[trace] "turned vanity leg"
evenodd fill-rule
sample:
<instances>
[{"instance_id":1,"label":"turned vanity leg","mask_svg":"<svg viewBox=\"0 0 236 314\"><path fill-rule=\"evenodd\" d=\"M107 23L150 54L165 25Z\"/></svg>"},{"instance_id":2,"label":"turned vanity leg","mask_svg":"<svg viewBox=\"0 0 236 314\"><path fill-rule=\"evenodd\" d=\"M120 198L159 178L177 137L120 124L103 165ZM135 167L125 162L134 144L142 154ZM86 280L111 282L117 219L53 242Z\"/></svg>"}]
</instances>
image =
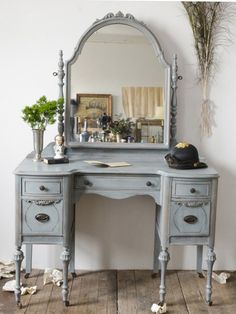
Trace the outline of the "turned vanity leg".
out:
<instances>
[{"instance_id":1,"label":"turned vanity leg","mask_svg":"<svg viewBox=\"0 0 236 314\"><path fill-rule=\"evenodd\" d=\"M204 277L202 271L202 266L203 250L203 245L197 245L197 254L196 269L198 274L200 278L203 278Z\"/></svg>"},{"instance_id":2,"label":"turned vanity leg","mask_svg":"<svg viewBox=\"0 0 236 314\"><path fill-rule=\"evenodd\" d=\"M64 246L62 254L61 255L60 259L62 260L63 266L63 277L62 294L62 298L65 306L69 306L68 293L68 268L71 256L70 253L69 248L65 247Z\"/></svg>"},{"instance_id":3,"label":"turned vanity leg","mask_svg":"<svg viewBox=\"0 0 236 314\"><path fill-rule=\"evenodd\" d=\"M160 297L160 303L163 304L164 304L165 300L166 288L165 281L167 265L170 259L170 258L167 247L166 249L161 251L159 255L159 259L161 268L161 273L160 290L159 289Z\"/></svg>"},{"instance_id":4,"label":"turned vanity leg","mask_svg":"<svg viewBox=\"0 0 236 314\"><path fill-rule=\"evenodd\" d=\"M73 278L77 277L76 276L75 267L75 204L73 207L73 223L71 233L70 247L71 257L69 265L69 270Z\"/></svg>"},{"instance_id":5,"label":"turned vanity leg","mask_svg":"<svg viewBox=\"0 0 236 314\"><path fill-rule=\"evenodd\" d=\"M159 237L158 230L157 213L157 212L159 209L158 205L156 205L155 223L154 234L154 246L153 263L153 272L152 277L154 278L158 275L160 267L159 258L158 259L161 249L160 239Z\"/></svg>"},{"instance_id":6,"label":"turned vanity leg","mask_svg":"<svg viewBox=\"0 0 236 314\"><path fill-rule=\"evenodd\" d=\"M21 292L20 279L21 265L24 258L24 255L22 251L20 246L19 245L16 249L14 256L15 266L15 278L16 282L15 287L15 296L16 302L19 308L21 308L22 307L21 302Z\"/></svg>"},{"instance_id":7,"label":"turned vanity leg","mask_svg":"<svg viewBox=\"0 0 236 314\"><path fill-rule=\"evenodd\" d=\"M26 244L25 262L26 263L25 276L23 276L27 279L29 276L32 270L32 244Z\"/></svg>"},{"instance_id":8,"label":"turned vanity leg","mask_svg":"<svg viewBox=\"0 0 236 314\"><path fill-rule=\"evenodd\" d=\"M207 276L206 293L206 300L207 304L211 306L212 304L211 298L212 292L212 275L213 265L216 259L216 256L213 250L213 248L209 248L208 250L207 261L207 265L208 267L207 272Z\"/></svg>"},{"instance_id":9,"label":"turned vanity leg","mask_svg":"<svg viewBox=\"0 0 236 314\"><path fill-rule=\"evenodd\" d=\"M72 236L70 249L71 255L69 265L69 270L73 278L77 277L76 276L75 268L74 264L75 256L75 250L74 248L75 244L75 240L74 238L75 234L73 229L72 231L72 235L70 236ZM74 225L73 228L74 230Z\"/></svg>"}]
</instances>

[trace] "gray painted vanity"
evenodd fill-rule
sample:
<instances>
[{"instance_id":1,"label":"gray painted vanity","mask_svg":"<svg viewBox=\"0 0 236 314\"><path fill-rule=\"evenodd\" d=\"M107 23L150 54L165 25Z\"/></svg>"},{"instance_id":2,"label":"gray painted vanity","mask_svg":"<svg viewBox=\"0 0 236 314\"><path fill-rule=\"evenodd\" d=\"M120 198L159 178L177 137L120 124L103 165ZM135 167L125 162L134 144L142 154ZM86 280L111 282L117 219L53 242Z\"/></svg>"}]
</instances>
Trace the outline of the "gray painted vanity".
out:
<instances>
[{"instance_id":1,"label":"gray painted vanity","mask_svg":"<svg viewBox=\"0 0 236 314\"><path fill-rule=\"evenodd\" d=\"M95 22L81 38L72 57L66 64L66 80L65 143L67 147L68 164L60 164L48 165L42 162L33 162L33 154L28 155L15 171L16 183L16 251L14 256L16 263L16 301L20 307L20 271L21 263L24 257L21 248L22 244L26 244L26 274L31 272L32 244L57 244L63 247L61 257L63 268L63 276L62 295L64 304L69 306L68 295L68 270L75 276L74 263L74 257L75 205L83 194L97 194L114 199L122 199L139 195L149 195L155 200L156 206L155 232L153 273L158 273L160 268L161 283L160 288L160 302L165 302L166 287L165 282L165 277L167 265L170 258L168 251L169 245L197 245L197 261L196 268L200 275L202 268L202 249L205 244L208 248L207 259L208 271L206 289L206 302L211 306L211 296L212 292L211 281L212 268L215 260L214 245L218 173L212 168L188 170L177 170L169 168L164 159L170 146L176 143L175 137L176 129L176 92L178 76L175 55L171 66L165 61L163 53L155 36L142 22L138 22L130 13L124 16L120 11L117 15L109 14L102 19ZM120 24L134 28L143 34L150 42L158 59L163 66L165 79L163 86L165 95L164 112L164 127L163 142L154 144L146 143L81 143L74 138L71 126L71 67L77 59L87 39L95 32L110 25ZM130 163L130 166L113 168L109 167L100 167L88 164L84 160L95 160L106 162L115 162L124 161ZM63 97L63 80L64 76L62 54L60 51L59 69L58 73L60 93ZM44 151L44 155L53 156L53 142ZM59 118L59 135L64 131L63 117Z\"/></svg>"}]
</instances>

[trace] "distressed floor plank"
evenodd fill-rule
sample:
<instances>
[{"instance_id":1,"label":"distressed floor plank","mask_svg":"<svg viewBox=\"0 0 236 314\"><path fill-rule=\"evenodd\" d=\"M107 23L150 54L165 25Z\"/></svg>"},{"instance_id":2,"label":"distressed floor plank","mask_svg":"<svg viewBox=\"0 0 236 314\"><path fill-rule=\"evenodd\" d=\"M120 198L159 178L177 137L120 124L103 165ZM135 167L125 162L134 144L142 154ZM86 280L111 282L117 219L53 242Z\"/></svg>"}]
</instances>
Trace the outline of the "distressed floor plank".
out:
<instances>
[{"instance_id":1,"label":"distressed floor plank","mask_svg":"<svg viewBox=\"0 0 236 314\"><path fill-rule=\"evenodd\" d=\"M76 280L75 279L72 287L71 304L72 305L76 305L76 309L75 309L74 313L89 314L96 313L95 310L97 304L98 292L98 272L90 272L80 275L79 276Z\"/></svg>"},{"instance_id":2,"label":"distressed floor plank","mask_svg":"<svg viewBox=\"0 0 236 314\"><path fill-rule=\"evenodd\" d=\"M40 271L39 275L36 282L37 288L37 293L31 297L29 305L25 313L30 314L39 314L46 313L50 299L52 289L53 285L51 284L43 285L43 277L44 271Z\"/></svg>"},{"instance_id":3,"label":"distressed floor plank","mask_svg":"<svg viewBox=\"0 0 236 314\"><path fill-rule=\"evenodd\" d=\"M79 314L142 314L151 313L150 308L152 304L159 302L159 288L160 282L159 278L151 279L151 271L145 270L132 270L85 272L80 272L75 279L70 278L69 283L69 294L70 306L65 308L61 298L61 287L54 286L50 284L43 286L43 271L34 270L31 275L27 280L23 278L24 274L22 274L22 282L28 286L38 285L38 289L36 294L31 296L27 295L22 297L23 308L17 311L13 292L0 292L0 314L10 313L19 314L26 313L33 314L37 313L60 314L70 314L74 313ZM221 285L213 281L213 306L210 307L205 304L205 287L206 279L200 279L194 271L168 271L166 276L167 292L166 299L167 303L168 313L173 314L197 314L201 313L218 314L229 314L236 313L236 273L231 273L231 276L226 285ZM1 279L0 284L1 289L7 280Z\"/></svg>"},{"instance_id":4,"label":"distressed floor plank","mask_svg":"<svg viewBox=\"0 0 236 314\"><path fill-rule=\"evenodd\" d=\"M178 276L176 271L169 271L167 272L166 281L167 291L166 298L168 313L177 314L186 314L189 312L188 311L183 294L180 284ZM157 287L157 292L159 288L160 287Z\"/></svg>"},{"instance_id":5,"label":"distressed floor plank","mask_svg":"<svg viewBox=\"0 0 236 314\"><path fill-rule=\"evenodd\" d=\"M118 300L118 313L121 314L125 314L129 313L132 314L136 314L137 310L137 301L136 288L135 275L135 271L131 270L120 270L122 271L118 271L117 280L117 286L118 292L117 290Z\"/></svg>"},{"instance_id":6,"label":"distressed floor plank","mask_svg":"<svg viewBox=\"0 0 236 314\"><path fill-rule=\"evenodd\" d=\"M116 313L117 309L116 299L117 297L117 272L115 271L103 271L99 273L98 282L98 300L96 310L96 314L112 314Z\"/></svg>"},{"instance_id":7,"label":"distressed floor plank","mask_svg":"<svg viewBox=\"0 0 236 314\"><path fill-rule=\"evenodd\" d=\"M37 285L38 276L40 275L40 270L37 269L33 269L30 274L31 275L27 278L28 279L24 278L25 273L22 273L21 276L21 281L23 285L24 286L31 287ZM28 306L32 297L33 296L28 294L24 296L21 296L22 309L18 310L20 309L15 310L14 314L26 313Z\"/></svg>"},{"instance_id":8,"label":"distressed floor plank","mask_svg":"<svg viewBox=\"0 0 236 314\"><path fill-rule=\"evenodd\" d=\"M158 293L159 279L154 279L151 277L152 273L151 271L145 270L139 270L135 272L136 294L136 300L137 314L143 314L150 313L150 309L152 304L157 302L158 298Z\"/></svg>"},{"instance_id":9,"label":"distressed floor plank","mask_svg":"<svg viewBox=\"0 0 236 314\"><path fill-rule=\"evenodd\" d=\"M70 305L71 305L68 309L67 313L94 314L111 314L116 313L116 271L108 271L88 272L80 273L73 281L70 297Z\"/></svg>"},{"instance_id":10,"label":"distressed floor plank","mask_svg":"<svg viewBox=\"0 0 236 314\"><path fill-rule=\"evenodd\" d=\"M236 313L236 273L231 273L231 277L227 280L227 284L220 284L213 280L213 293L212 297L213 305L210 307L208 307L208 312L211 314L229 314ZM205 299L205 285L206 281L203 279L198 278L199 285L201 292ZM217 272L218 274L221 272Z\"/></svg>"},{"instance_id":11,"label":"distressed floor plank","mask_svg":"<svg viewBox=\"0 0 236 314\"><path fill-rule=\"evenodd\" d=\"M2 291L2 288L8 280L11 280L15 278L9 278L7 279L0 279L0 290L1 288L0 295L0 314L10 313L14 313L14 312L16 309L16 304L14 294L13 292Z\"/></svg>"},{"instance_id":12,"label":"distressed floor plank","mask_svg":"<svg viewBox=\"0 0 236 314\"><path fill-rule=\"evenodd\" d=\"M177 272L180 283L181 289L182 289L187 308L190 314L208 313L208 307L205 302L204 300L204 296L202 293L201 285L205 285L205 281L204 279L200 281L199 280L198 275L196 272L192 271L179 271Z\"/></svg>"},{"instance_id":13,"label":"distressed floor plank","mask_svg":"<svg viewBox=\"0 0 236 314\"><path fill-rule=\"evenodd\" d=\"M47 314L61 314L68 313L68 308L63 306L62 299L62 288L55 285L49 284L53 286L52 287L51 293L47 309ZM72 289L73 280L70 275L70 277L68 283L69 297L70 299L71 287Z\"/></svg>"}]
</instances>

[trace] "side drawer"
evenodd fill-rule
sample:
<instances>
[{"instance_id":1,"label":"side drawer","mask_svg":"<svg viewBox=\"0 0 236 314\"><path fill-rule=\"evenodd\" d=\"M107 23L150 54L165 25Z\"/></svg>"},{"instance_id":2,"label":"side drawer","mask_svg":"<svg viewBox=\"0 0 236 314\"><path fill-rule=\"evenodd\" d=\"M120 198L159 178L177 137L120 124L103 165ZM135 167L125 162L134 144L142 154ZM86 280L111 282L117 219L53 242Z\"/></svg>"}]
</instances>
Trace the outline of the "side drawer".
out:
<instances>
[{"instance_id":1,"label":"side drawer","mask_svg":"<svg viewBox=\"0 0 236 314\"><path fill-rule=\"evenodd\" d=\"M62 195L62 179L54 178L23 178L22 181L22 195L29 196L34 196L34 195L38 196L38 195L42 196L53 195Z\"/></svg>"},{"instance_id":2,"label":"side drawer","mask_svg":"<svg viewBox=\"0 0 236 314\"><path fill-rule=\"evenodd\" d=\"M211 191L211 182L209 181L186 180L173 180L172 185L172 197L176 198L180 197L193 198L206 198L210 197Z\"/></svg>"},{"instance_id":3,"label":"side drawer","mask_svg":"<svg viewBox=\"0 0 236 314\"><path fill-rule=\"evenodd\" d=\"M75 180L75 188L82 190L89 190L93 191L100 190L106 190L110 191L123 190L127 191L130 190L141 190L143 191L160 190L160 177L154 176L142 176L144 177L138 176L114 176L110 175L106 177L107 176L101 175L94 175L90 176L89 175L85 176L77 176Z\"/></svg>"},{"instance_id":4,"label":"side drawer","mask_svg":"<svg viewBox=\"0 0 236 314\"><path fill-rule=\"evenodd\" d=\"M209 236L210 214L210 202L186 201L181 202L171 202L170 223L170 236Z\"/></svg>"},{"instance_id":5,"label":"side drawer","mask_svg":"<svg viewBox=\"0 0 236 314\"><path fill-rule=\"evenodd\" d=\"M63 216L62 212L63 212L63 200L22 200L22 231L23 235L34 235L38 234L43 235L62 235Z\"/></svg>"}]
</instances>

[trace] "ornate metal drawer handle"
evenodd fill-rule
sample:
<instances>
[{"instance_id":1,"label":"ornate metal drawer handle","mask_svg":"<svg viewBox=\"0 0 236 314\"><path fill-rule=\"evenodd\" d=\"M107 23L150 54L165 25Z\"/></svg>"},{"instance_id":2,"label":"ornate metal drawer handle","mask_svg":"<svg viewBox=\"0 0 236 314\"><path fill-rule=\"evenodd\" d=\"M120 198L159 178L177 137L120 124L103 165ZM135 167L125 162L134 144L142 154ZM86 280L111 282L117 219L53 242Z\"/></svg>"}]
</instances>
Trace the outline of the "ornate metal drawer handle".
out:
<instances>
[{"instance_id":1,"label":"ornate metal drawer handle","mask_svg":"<svg viewBox=\"0 0 236 314\"><path fill-rule=\"evenodd\" d=\"M179 206L184 206L190 208L194 208L203 207L205 204L205 206L208 205L209 202L208 201L206 202L192 201L188 201L186 202L177 202L175 203Z\"/></svg>"},{"instance_id":2,"label":"ornate metal drawer handle","mask_svg":"<svg viewBox=\"0 0 236 314\"><path fill-rule=\"evenodd\" d=\"M193 224L197 223L198 219L196 216L192 215L189 215L184 217L184 221L189 224Z\"/></svg>"},{"instance_id":3,"label":"ornate metal drawer handle","mask_svg":"<svg viewBox=\"0 0 236 314\"><path fill-rule=\"evenodd\" d=\"M40 206L46 206L60 203L62 201L60 200L26 200L27 203L34 204Z\"/></svg>"},{"instance_id":4,"label":"ornate metal drawer handle","mask_svg":"<svg viewBox=\"0 0 236 314\"><path fill-rule=\"evenodd\" d=\"M50 218L47 214L41 213L40 213L36 215L35 218L38 222L44 223L48 222Z\"/></svg>"}]
</instances>

